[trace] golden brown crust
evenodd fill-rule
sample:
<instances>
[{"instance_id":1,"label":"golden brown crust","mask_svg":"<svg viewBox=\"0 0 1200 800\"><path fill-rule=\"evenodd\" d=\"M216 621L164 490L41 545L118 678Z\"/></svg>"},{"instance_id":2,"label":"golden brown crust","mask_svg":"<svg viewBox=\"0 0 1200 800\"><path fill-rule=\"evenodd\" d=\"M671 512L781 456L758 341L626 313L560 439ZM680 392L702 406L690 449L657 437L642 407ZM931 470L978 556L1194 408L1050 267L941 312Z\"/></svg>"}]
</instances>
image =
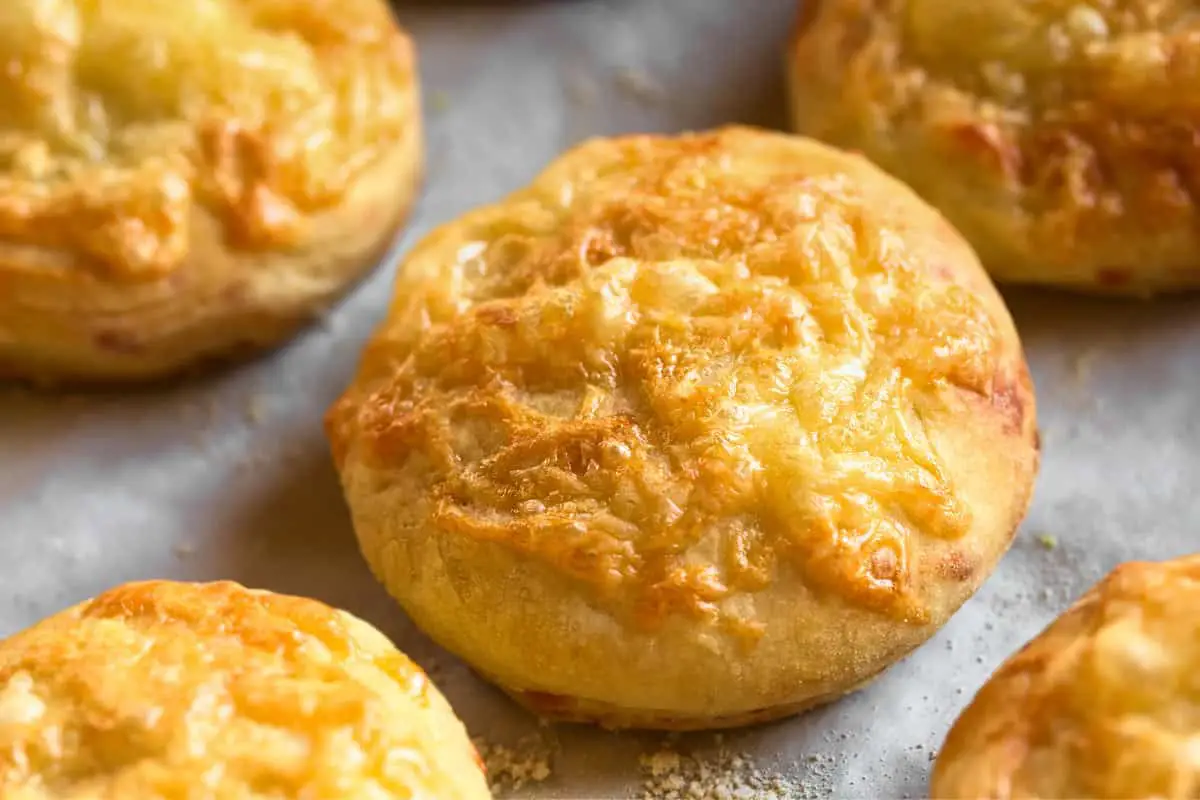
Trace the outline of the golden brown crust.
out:
<instances>
[{"instance_id":1,"label":"golden brown crust","mask_svg":"<svg viewBox=\"0 0 1200 800\"><path fill-rule=\"evenodd\" d=\"M806 0L788 60L796 130L863 153L909 184L950 218L971 242L994 277L1008 281L1056 284L1092 291L1143 294L1200 285L1200 156L1196 145L1200 119L1194 88L1200 64L1200 24L1192 2L1183 0L1129 0L1122 2L978 0Z\"/></svg>"},{"instance_id":2,"label":"golden brown crust","mask_svg":"<svg viewBox=\"0 0 1200 800\"><path fill-rule=\"evenodd\" d=\"M619 730L632 728L684 732L760 725L798 714L823 705L864 687L877 676L873 675L851 687L839 687L827 694L808 697L800 701L722 715L704 715L674 714L654 709L628 708L586 698L533 691L512 690L493 678L512 699L540 717L567 723L592 723L611 730Z\"/></svg>"},{"instance_id":3,"label":"golden brown crust","mask_svg":"<svg viewBox=\"0 0 1200 800\"><path fill-rule=\"evenodd\" d=\"M0 796L14 800L187 798L198 796L253 798L311 797L482 798L490 797L477 757L461 724L424 673L367 624L312 600L247 590L233 583L193 584L156 581L123 585L50 618L0 643Z\"/></svg>"},{"instance_id":4,"label":"golden brown crust","mask_svg":"<svg viewBox=\"0 0 1200 800\"><path fill-rule=\"evenodd\" d=\"M929 635L989 572L1024 510L1036 462L1032 389L1008 314L969 250L943 219L865 162L795 137L733 128L674 138L643 136L589 142L557 160L527 189L436 231L412 252L400 271L392 313L365 352L359 376L328 417L328 430L368 561L426 629L510 689L574 697L617 718L721 720L847 690ZM657 673L653 680L602 674L638 661ZM536 670L515 643L548 639ZM988 441L989 456L965 464L967 440ZM577 655L582 649L607 655L586 675Z\"/></svg>"},{"instance_id":5,"label":"golden brown crust","mask_svg":"<svg viewBox=\"0 0 1200 800\"><path fill-rule=\"evenodd\" d=\"M1130 563L1119 567L996 672L953 726L942 749L933 774L932 796L950 798L1118 798L1151 797L1185 800L1200 797L1200 599L1200 555L1161 563Z\"/></svg>"},{"instance_id":6,"label":"golden brown crust","mask_svg":"<svg viewBox=\"0 0 1200 800\"><path fill-rule=\"evenodd\" d=\"M36 379L118 379L156 376L242 343L261 345L276 341L309 318L372 264L410 206L421 168L420 125L413 49L381 0L353 0L333 8L321 0L243 0L174 4L124 0L97 8L88 3L17 0L1 11L0 54L10 66L0 78L0 89L8 101L0 126L0 370Z\"/></svg>"}]
</instances>

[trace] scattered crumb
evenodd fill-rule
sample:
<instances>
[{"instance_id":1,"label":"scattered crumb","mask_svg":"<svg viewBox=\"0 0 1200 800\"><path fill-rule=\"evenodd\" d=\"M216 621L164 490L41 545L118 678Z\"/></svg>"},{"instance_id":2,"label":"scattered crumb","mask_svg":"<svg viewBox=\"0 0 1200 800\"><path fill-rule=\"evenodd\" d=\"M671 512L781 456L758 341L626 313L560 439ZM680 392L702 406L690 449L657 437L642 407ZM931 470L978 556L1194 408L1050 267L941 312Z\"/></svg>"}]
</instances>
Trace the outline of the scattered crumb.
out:
<instances>
[{"instance_id":1,"label":"scattered crumb","mask_svg":"<svg viewBox=\"0 0 1200 800\"><path fill-rule=\"evenodd\" d=\"M535 736L522 738L514 747L490 743L478 737L473 740L478 751L485 764L491 789L498 797L507 792L516 791L531 783L544 782L552 773L551 764L553 753L545 740Z\"/></svg>"},{"instance_id":2,"label":"scattered crumb","mask_svg":"<svg viewBox=\"0 0 1200 800\"><path fill-rule=\"evenodd\" d=\"M196 550L195 546L190 543L185 542L174 545L173 552L176 557L180 559L185 559L195 554Z\"/></svg>"},{"instance_id":3,"label":"scattered crumb","mask_svg":"<svg viewBox=\"0 0 1200 800\"><path fill-rule=\"evenodd\" d=\"M807 797L803 789L775 774L759 770L746 755L731 753L723 749L713 756L687 755L665 748L652 754L640 756L640 765L643 775L642 800L740 800L744 799L780 800L784 798ZM815 757L809 757L809 772L816 772L824 767L813 767Z\"/></svg>"},{"instance_id":4,"label":"scattered crumb","mask_svg":"<svg viewBox=\"0 0 1200 800\"><path fill-rule=\"evenodd\" d=\"M261 422L265 417L266 407L265 399L257 393L252 395L248 398L245 410L245 415L248 422L255 425Z\"/></svg>"},{"instance_id":5,"label":"scattered crumb","mask_svg":"<svg viewBox=\"0 0 1200 800\"><path fill-rule=\"evenodd\" d=\"M571 104L581 107L589 107L595 104L599 93L596 82L587 74L580 72L576 72L568 76L565 83L565 92L568 100Z\"/></svg>"},{"instance_id":6,"label":"scattered crumb","mask_svg":"<svg viewBox=\"0 0 1200 800\"><path fill-rule=\"evenodd\" d=\"M631 68L622 68L617 71L615 77L616 85L622 92L643 102L651 103L660 100L663 94L663 89L649 74L643 71Z\"/></svg>"},{"instance_id":7,"label":"scattered crumb","mask_svg":"<svg viewBox=\"0 0 1200 800\"><path fill-rule=\"evenodd\" d=\"M1043 533L1038 535L1037 538L1038 543L1045 549L1049 551L1054 550L1058 544L1057 538L1052 535Z\"/></svg>"},{"instance_id":8,"label":"scattered crumb","mask_svg":"<svg viewBox=\"0 0 1200 800\"><path fill-rule=\"evenodd\" d=\"M436 90L430 93L429 100L431 110L438 113L443 112L449 108L450 104L450 100L449 95L444 91Z\"/></svg>"}]
</instances>

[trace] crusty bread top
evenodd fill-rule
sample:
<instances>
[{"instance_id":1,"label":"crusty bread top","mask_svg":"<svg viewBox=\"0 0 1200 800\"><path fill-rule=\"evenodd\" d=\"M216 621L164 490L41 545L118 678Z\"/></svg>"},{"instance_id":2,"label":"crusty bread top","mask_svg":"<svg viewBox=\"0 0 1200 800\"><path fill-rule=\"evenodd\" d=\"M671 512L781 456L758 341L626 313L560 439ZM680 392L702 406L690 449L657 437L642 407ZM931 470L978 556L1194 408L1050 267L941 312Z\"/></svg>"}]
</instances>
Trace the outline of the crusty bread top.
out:
<instances>
[{"instance_id":1,"label":"crusty bread top","mask_svg":"<svg viewBox=\"0 0 1200 800\"><path fill-rule=\"evenodd\" d=\"M1012 323L970 250L937 214L866 162L807 140L741 128L678 137L636 136L585 143L553 163L529 188L432 233L402 264L390 316L366 350L358 379L329 415L328 430L340 465L351 460L376 474L367 484L390 493L386 537L402 537L409 526L501 545L554 569L602 606L645 625L675 613L727 622L753 638L762 624L728 603L739 594L760 592L784 575L798 573L814 592L902 620L926 622L932 582L976 582L1022 515L1034 464L1032 393ZM984 540L952 548L975 524L925 426L965 427L1014 438L1011 460L1024 474L997 473L997 517L982 524Z\"/></svg>"},{"instance_id":2,"label":"crusty bread top","mask_svg":"<svg viewBox=\"0 0 1200 800\"><path fill-rule=\"evenodd\" d=\"M1124 564L1084 596L1077 604L999 669L955 724L940 753L933 780L934 797L992 798L1153 797L1187 800L1200 796L1200 554L1170 562Z\"/></svg>"},{"instance_id":3,"label":"crusty bread top","mask_svg":"<svg viewBox=\"0 0 1200 800\"><path fill-rule=\"evenodd\" d=\"M185 798L205 794L215 797L487 797L486 785L464 730L424 673L367 624L312 600L247 590L233 583L191 584L156 581L123 585L50 618L0 643L0 796L20 800Z\"/></svg>"},{"instance_id":4,"label":"crusty bread top","mask_svg":"<svg viewBox=\"0 0 1200 800\"><path fill-rule=\"evenodd\" d=\"M1090 3L1069 0L803 0L791 57L793 111L798 131L844 147L858 148L943 210L974 246L990 271L1001 279L1064 284L1107 291L1142 292L1200 284L1200 203L1200 159L1195 137L1200 119L1196 88L1200 73L1200 21L1192 0L1128 0Z\"/></svg>"},{"instance_id":5,"label":"crusty bread top","mask_svg":"<svg viewBox=\"0 0 1200 800\"><path fill-rule=\"evenodd\" d=\"M412 47L381 0L203 0L199 2L161 2L157 0L6 0L0 7L0 93L6 100L0 116L0 268L85 268L113 281L148 281L166 276L187 260L193 206L200 205L224 223L230 242L248 248L286 246L304 236L306 216L337 203L353 179L393 146L413 114L414 72Z\"/></svg>"}]
</instances>

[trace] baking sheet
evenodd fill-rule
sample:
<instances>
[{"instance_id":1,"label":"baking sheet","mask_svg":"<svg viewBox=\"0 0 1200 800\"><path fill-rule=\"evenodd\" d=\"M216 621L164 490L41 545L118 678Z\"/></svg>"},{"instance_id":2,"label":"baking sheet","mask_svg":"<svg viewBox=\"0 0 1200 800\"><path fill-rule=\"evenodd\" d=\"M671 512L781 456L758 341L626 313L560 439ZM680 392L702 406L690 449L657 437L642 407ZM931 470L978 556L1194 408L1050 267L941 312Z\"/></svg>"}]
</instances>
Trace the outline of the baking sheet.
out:
<instances>
[{"instance_id":1,"label":"baking sheet","mask_svg":"<svg viewBox=\"0 0 1200 800\"><path fill-rule=\"evenodd\" d=\"M563 798L637 797L677 785L681 796L898 797L923 795L932 757L951 721L993 668L1121 559L1173 557L1199 548L1193 526L1200 484L1200 302L1192 297L1152 303L1101 301L1045 292L1009 293L1037 383L1045 454L1032 512L995 576L935 639L863 692L801 718L719 737L605 733L584 727L540 725L423 638L374 582L359 557L319 424L324 409L348 381L361 344L385 309L392 275L386 265L326 319L288 347L261 360L180 386L123 394L54 397L0 389L0 636L121 582L140 578L234 579L250 585L316 597L374 622L428 669L487 748L500 779L529 779L524 787L501 796ZM399 4L401 19L415 34L420 50L428 128L428 185L399 247L405 248L436 224L524 184L556 153L590 135L703 128L731 121L783 125L782 47L795 9L793 0L573 0L479 3L429 0ZM698 772L732 765L733 777L700 779Z\"/></svg>"}]
</instances>

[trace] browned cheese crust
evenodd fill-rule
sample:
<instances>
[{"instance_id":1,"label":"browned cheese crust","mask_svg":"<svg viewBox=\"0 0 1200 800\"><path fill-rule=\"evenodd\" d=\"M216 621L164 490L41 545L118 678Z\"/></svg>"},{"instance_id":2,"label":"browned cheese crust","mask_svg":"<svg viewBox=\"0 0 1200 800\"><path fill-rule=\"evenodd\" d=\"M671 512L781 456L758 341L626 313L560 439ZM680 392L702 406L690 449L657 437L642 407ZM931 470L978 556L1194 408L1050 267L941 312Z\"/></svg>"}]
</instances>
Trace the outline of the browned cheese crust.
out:
<instances>
[{"instance_id":1,"label":"browned cheese crust","mask_svg":"<svg viewBox=\"0 0 1200 800\"><path fill-rule=\"evenodd\" d=\"M1200 555L1169 562L1123 564L998 670L954 725L941 751L933 777L934 797L1054 800L1061 798L1158 798L1184 800L1200 797Z\"/></svg>"},{"instance_id":2,"label":"browned cheese crust","mask_svg":"<svg viewBox=\"0 0 1200 800\"><path fill-rule=\"evenodd\" d=\"M1008 314L969 248L936 213L865 161L794 136L731 128L676 138L641 136L587 142L553 162L528 188L434 231L401 264L391 314L366 349L357 379L328 415L328 431L364 553L378 576L423 628L520 699L550 716L673 728L718 726L771 718L836 696L865 681L929 636L990 572L1023 515L1037 463L1034 400L1020 345Z\"/></svg>"},{"instance_id":3,"label":"browned cheese crust","mask_svg":"<svg viewBox=\"0 0 1200 800\"><path fill-rule=\"evenodd\" d=\"M803 0L789 61L793 118L797 131L861 152L914 188L960 229L997 280L1058 285L1080 290L1141 295L1200 286L1200 101L1200 16L1191 0Z\"/></svg>"},{"instance_id":4,"label":"browned cheese crust","mask_svg":"<svg viewBox=\"0 0 1200 800\"><path fill-rule=\"evenodd\" d=\"M188 798L393 798L400 800L483 800L490 796L478 758L460 722L422 671L365 622L312 600L247 590L233 583L193 584L158 581L122 585L0 642L0 796L8 800L184 800Z\"/></svg>"},{"instance_id":5,"label":"browned cheese crust","mask_svg":"<svg viewBox=\"0 0 1200 800\"><path fill-rule=\"evenodd\" d=\"M413 48L382 0L209 0L200 3L145 0L5 0L0 6L0 95L5 99L0 114L0 375L43 382L140 380L173 373L208 359L277 342L316 314L377 261L412 202L421 168L421 136Z\"/></svg>"}]
</instances>

